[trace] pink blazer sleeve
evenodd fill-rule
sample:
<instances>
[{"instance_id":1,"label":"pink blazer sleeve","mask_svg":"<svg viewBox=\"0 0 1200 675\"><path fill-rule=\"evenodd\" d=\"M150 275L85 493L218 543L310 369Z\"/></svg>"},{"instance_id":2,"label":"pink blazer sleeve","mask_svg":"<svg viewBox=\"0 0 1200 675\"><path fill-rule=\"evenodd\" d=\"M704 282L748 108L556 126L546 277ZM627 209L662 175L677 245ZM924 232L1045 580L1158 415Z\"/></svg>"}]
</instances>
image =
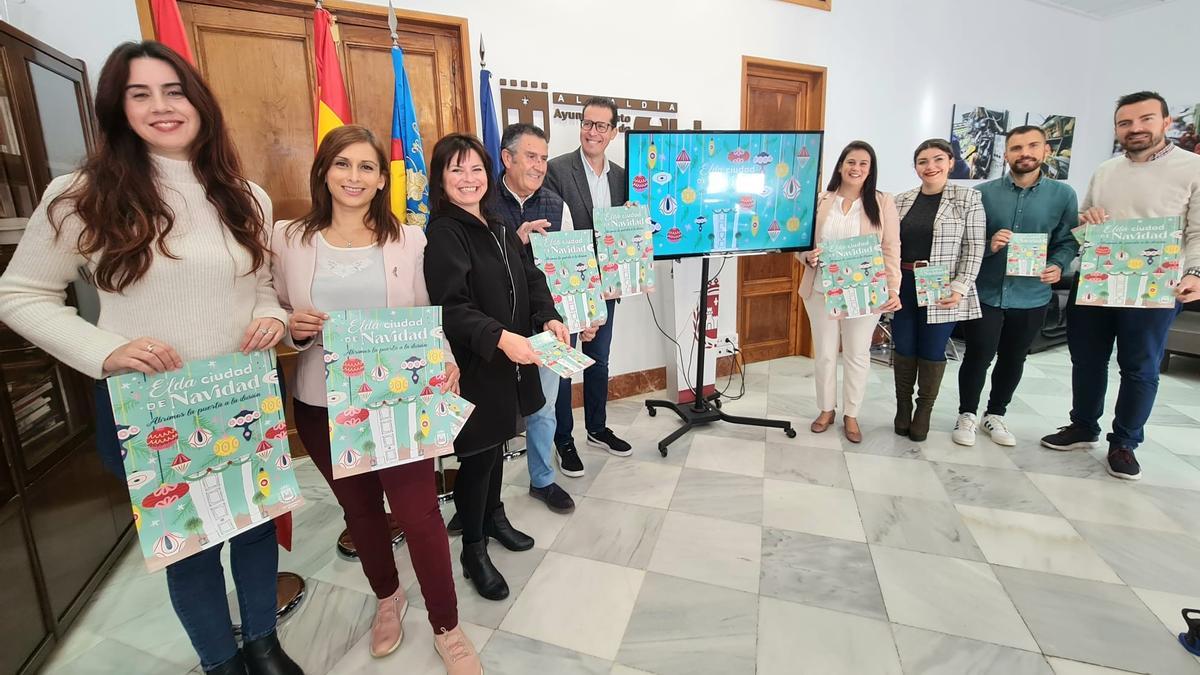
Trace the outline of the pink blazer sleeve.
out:
<instances>
[{"instance_id":1,"label":"pink blazer sleeve","mask_svg":"<svg viewBox=\"0 0 1200 675\"><path fill-rule=\"evenodd\" d=\"M879 198L882 229L882 247L887 277L887 284L889 291L899 292L901 281L900 258L899 218L897 208L893 196L886 193L881 193Z\"/></svg>"}]
</instances>

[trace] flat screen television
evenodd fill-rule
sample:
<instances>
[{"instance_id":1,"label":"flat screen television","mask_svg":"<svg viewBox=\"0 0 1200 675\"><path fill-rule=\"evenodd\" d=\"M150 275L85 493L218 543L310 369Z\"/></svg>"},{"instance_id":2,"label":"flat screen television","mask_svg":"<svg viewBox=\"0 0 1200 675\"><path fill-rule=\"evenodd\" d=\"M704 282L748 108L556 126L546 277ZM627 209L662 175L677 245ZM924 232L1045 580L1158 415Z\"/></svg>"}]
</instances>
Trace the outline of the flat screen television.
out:
<instances>
[{"instance_id":1,"label":"flat screen television","mask_svg":"<svg viewBox=\"0 0 1200 675\"><path fill-rule=\"evenodd\" d=\"M626 148L630 201L648 206L656 260L699 256L811 249L823 138L822 131L747 132L743 131L645 131L626 131Z\"/></svg>"}]
</instances>

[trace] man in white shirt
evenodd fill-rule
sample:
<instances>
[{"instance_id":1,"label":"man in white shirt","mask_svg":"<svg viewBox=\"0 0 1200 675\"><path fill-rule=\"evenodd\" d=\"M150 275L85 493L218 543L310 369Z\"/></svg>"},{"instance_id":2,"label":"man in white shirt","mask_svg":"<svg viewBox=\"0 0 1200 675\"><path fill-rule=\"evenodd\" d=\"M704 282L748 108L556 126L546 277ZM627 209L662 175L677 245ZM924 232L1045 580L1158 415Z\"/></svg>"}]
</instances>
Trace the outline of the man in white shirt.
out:
<instances>
[{"instance_id":1,"label":"man in white shirt","mask_svg":"<svg viewBox=\"0 0 1200 675\"><path fill-rule=\"evenodd\" d=\"M1141 470L1133 452L1144 439L1144 430L1158 390L1159 368L1171 323L1180 310L1180 303L1200 299L1200 157L1170 145L1165 135L1172 122L1165 100L1155 92L1139 92L1119 98L1115 115L1115 136L1126 153L1103 162L1091 179L1079 221L1084 224L1097 224L1113 219L1181 217L1183 232L1183 277L1174 291L1178 301L1171 309L1084 306L1075 304L1074 297L1068 309L1068 342L1071 354L1073 402L1070 425L1042 439L1042 445L1058 451L1097 447L1099 440L1099 419L1103 415L1109 362L1115 344L1121 380L1109 442L1108 472L1116 478L1139 480Z\"/></svg>"}]
</instances>

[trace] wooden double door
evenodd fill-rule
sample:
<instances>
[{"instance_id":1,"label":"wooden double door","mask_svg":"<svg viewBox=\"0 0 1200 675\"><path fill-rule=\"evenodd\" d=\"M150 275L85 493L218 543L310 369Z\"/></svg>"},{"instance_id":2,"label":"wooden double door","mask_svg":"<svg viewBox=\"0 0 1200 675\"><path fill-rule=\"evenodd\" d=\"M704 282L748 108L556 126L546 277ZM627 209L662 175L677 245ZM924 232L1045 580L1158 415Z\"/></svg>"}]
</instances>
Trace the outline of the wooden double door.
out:
<instances>
[{"instance_id":1,"label":"wooden double door","mask_svg":"<svg viewBox=\"0 0 1200 675\"><path fill-rule=\"evenodd\" d=\"M741 351L747 363L798 354L812 356L812 342L806 314L797 292L802 270L792 253L747 256L738 260L738 331ZM743 57L741 129L747 130L781 131L786 130L823 130L825 68Z\"/></svg>"},{"instance_id":2,"label":"wooden double door","mask_svg":"<svg viewBox=\"0 0 1200 675\"><path fill-rule=\"evenodd\" d=\"M276 220L302 216L310 203L308 179L313 153L313 102L314 82L312 2L289 0L185 0L178 3L197 64L219 100L248 177L261 185L272 198ZM441 135L475 129L466 20L400 12L398 32L417 115L427 154ZM327 2L323 5L336 17L339 57L349 92L353 121L371 128L386 146L390 137L394 85L386 7Z\"/></svg>"}]
</instances>

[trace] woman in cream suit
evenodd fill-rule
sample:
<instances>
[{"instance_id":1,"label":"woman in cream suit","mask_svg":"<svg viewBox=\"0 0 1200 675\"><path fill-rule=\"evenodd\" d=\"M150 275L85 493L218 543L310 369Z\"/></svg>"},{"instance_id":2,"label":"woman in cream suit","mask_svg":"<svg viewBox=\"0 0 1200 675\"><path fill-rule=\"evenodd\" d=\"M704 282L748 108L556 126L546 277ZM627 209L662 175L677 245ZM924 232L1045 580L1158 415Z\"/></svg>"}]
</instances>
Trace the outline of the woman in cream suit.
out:
<instances>
[{"instance_id":1,"label":"woman in cream suit","mask_svg":"<svg viewBox=\"0 0 1200 675\"><path fill-rule=\"evenodd\" d=\"M841 347L843 367L843 433L853 443L861 443L862 435L857 419L869 370L871 340L880 315L874 313L856 318L830 318L826 312L823 291L815 281L819 275L821 245L825 242L871 234L880 237L887 277L888 299L879 312L900 310L900 247L897 209L891 195L876 191L877 171L876 155L872 147L864 141L853 141L843 149L826 192L820 194L816 213L813 250L796 255L806 265L799 290L809 318L814 344L816 397L820 413L810 426L813 433L821 433L834 423L837 382L836 374L839 343Z\"/></svg>"}]
</instances>

